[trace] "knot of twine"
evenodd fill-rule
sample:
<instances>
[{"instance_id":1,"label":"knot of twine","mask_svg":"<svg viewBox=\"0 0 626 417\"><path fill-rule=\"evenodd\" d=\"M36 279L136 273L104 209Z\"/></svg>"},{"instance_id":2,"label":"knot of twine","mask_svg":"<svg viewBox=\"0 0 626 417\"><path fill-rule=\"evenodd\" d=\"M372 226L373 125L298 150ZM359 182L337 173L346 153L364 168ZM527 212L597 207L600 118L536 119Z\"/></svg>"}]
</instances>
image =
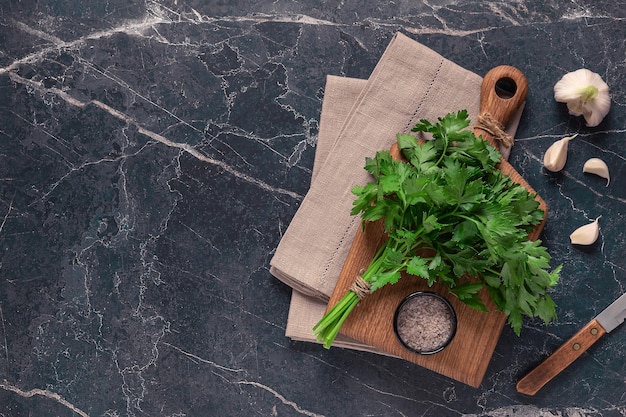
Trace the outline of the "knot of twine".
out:
<instances>
[{"instance_id":1,"label":"knot of twine","mask_svg":"<svg viewBox=\"0 0 626 417\"><path fill-rule=\"evenodd\" d=\"M501 123L494 119L490 113L485 112L480 114L477 119L477 127L485 131L491 135L497 140L501 142L505 147L510 148L514 142L514 138L505 131L504 127Z\"/></svg>"},{"instance_id":2,"label":"knot of twine","mask_svg":"<svg viewBox=\"0 0 626 417\"><path fill-rule=\"evenodd\" d=\"M370 284L363 279L361 275L358 275L355 280L352 284L349 289L356 294L360 301L366 296L371 293L370 288L371 288Z\"/></svg>"}]
</instances>

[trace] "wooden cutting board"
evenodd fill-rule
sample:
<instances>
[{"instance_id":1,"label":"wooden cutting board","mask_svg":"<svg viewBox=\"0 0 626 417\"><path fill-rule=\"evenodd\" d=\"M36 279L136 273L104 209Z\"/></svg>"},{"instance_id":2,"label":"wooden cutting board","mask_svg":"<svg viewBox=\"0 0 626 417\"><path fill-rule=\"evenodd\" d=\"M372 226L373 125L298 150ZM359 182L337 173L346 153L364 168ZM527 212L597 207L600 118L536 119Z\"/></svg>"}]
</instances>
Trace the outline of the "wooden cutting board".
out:
<instances>
[{"instance_id":1,"label":"wooden cutting board","mask_svg":"<svg viewBox=\"0 0 626 417\"><path fill-rule=\"evenodd\" d=\"M490 312L486 313L471 308L462 303L444 287L436 284L429 288L424 280L406 275L395 285L388 285L363 298L343 323L340 333L392 355L399 357L471 386L478 387L481 383L506 320L505 315L499 311L484 288L480 295ZM448 299L455 309L458 321L457 332L451 344L442 351L432 355L421 355L410 352L397 340L393 328L394 313L401 301L409 294L421 290L436 291ZM524 102L527 91L526 79L520 71L510 66L501 66L493 69L485 76L481 90L481 113L488 112L504 126ZM328 305L327 311L343 297L359 273L368 266L377 250L384 243L385 236L382 223L368 223L364 230L358 230ZM536 193L505 159L500 162L500 169L518 183ZM544 225L547 214L547 205L538 195L539 207L545 211L544 220L530 233L529 238L533 240L538 238ZM494 144L492 134L485 129L476 127L474 132ZM506 86L513 82L514 91L502 93L498 90L503 79ZM399 158L399 153L395 144L391 151L394 156Z\"/></svg>"}]
</instances>

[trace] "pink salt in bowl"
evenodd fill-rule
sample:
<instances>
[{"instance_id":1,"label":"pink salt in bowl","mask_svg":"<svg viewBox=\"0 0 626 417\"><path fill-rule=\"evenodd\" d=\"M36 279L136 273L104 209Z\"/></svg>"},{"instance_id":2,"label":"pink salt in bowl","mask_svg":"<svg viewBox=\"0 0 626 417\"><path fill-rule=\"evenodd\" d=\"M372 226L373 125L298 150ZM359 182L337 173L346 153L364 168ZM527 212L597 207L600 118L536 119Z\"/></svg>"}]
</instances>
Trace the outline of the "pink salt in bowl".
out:
<instances>
[{"instance_id":1,"label":"pink salt in bowl","mask_svg":"<svg viewBox=\"0 0 626 417\"><path fill-rule=\"evenodd\" d=\"M438 353L447 347L455 336L457 327L457 318L453 307L447 299L438 293L425 291L409 294L399 305L394 316L394 332L403 346L412 352L423 355L428 355Z\"/></svg>"}]
</instances>

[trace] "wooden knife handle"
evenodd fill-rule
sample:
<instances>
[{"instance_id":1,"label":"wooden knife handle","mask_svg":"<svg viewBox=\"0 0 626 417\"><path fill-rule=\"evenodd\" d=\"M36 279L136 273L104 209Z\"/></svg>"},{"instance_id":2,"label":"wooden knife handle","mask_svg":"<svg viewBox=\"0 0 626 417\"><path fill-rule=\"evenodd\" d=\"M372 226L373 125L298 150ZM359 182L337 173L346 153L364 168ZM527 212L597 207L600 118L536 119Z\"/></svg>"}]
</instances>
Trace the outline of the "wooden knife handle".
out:
<instances>
[{"instance_id":1,"label":"wooden knife handle","mask_svg":"<svg viewBox=\"0 0 626 417\"><path fill-rule=\"evenodd\" d=\"M525 376L518 381L516 388L518 392L529 395L533 395L547 383L578 358L601 337L606 333L605 329L594 319L573 336L553 353Z\"/></svg>"}]
</instances>

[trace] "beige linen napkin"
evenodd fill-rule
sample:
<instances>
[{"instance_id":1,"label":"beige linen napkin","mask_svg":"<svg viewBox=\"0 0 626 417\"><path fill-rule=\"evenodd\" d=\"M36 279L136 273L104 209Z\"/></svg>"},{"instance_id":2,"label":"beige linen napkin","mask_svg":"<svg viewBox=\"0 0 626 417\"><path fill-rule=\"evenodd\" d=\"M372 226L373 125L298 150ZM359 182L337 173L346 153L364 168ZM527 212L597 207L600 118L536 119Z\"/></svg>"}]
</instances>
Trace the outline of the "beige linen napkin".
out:
<instances>
[{"instance_id":1,"label":"beige linen napkin","mask_svg":"<svg viewBox=\"0 0 626 417\"><path fill-rule=\"evenodd\" d=\"M282 239L270 264L270 271L274 276L294 288L286 333L292 339L314 341L311 328L324 313L326 303L332 292L360 222L359 217L349 216L353 198L350 189L357 184L365 184L370 178L363 168L366 157L373 156L376 151L390 148L397 132L407 132L421 118L433 120L450 112L467 109L472 120L478 115L481 77L462 68L422 45L401 34L396 34L367 81L329 76L327 80L311 187ZM367 346L348 340L338 341L334 344L358 349L373 350ZM513 136L519 120L520 111L507 131Z\"/></svg>"},{"instance_id":2,"label":"beige linen napkin","mask_svg":"<svg viewBox=\"0 0 626 417\"><path fill-rule=\"evenodd\" d=\"M367 82L364 80L340 77L329 75L326 82L320 118L320 125L311 182L313 183L336 141L338 132L348 116L351 109ZM315 340L312 328L325 313L326 303L315 298L303 294L294 289L292 293L285 335L293 340L310 342ZM342 335L338 335L333 346L384 354L385 353L367 345L355 341Z\"/></svg>"}]
</instances>

